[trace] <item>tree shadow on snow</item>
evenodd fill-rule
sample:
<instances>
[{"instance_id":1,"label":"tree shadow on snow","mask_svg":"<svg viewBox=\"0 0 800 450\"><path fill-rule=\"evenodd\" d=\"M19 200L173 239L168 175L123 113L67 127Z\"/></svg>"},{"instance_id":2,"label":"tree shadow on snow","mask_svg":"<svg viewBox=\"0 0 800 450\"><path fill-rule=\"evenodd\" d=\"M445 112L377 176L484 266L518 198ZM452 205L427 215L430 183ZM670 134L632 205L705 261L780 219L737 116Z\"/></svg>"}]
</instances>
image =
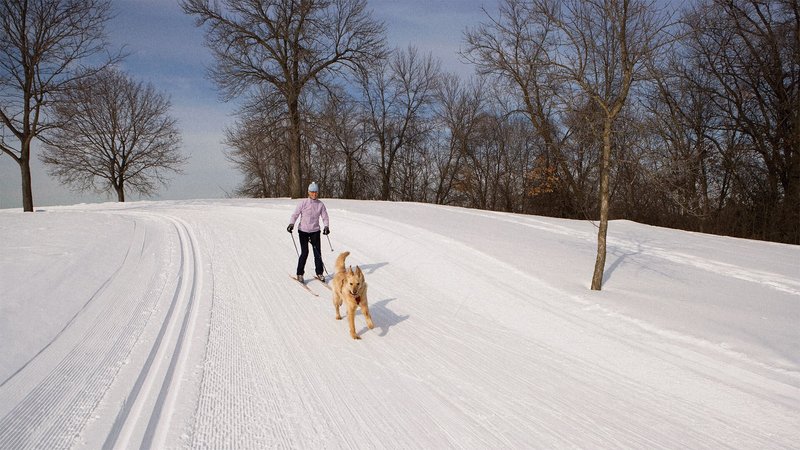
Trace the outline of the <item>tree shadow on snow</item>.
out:
<instances>
[{"instance_id":1,"label":"tree shadow on snow","mask_svg":"<svg viewBox=\"0 0 800 450\"><path fill-rule=\"evenodd\" d=\"M388 333L390 328L408 319L410 316L406 315L402 316L396 314L387 307L386 305L397 298L390 298L368 306L377 330L378 327L381 330L379 334L380 337L385 337ZM365 327L358 333L361 334L368 329Z\"/></svg>"},{"instance_id":2,"label":"tree shadow on snow","mask_svg":"<svg viewBox=\"0 0 800 450\"><path fill-rule=\"evenodd\" d=\"M643 242L632 242L636 245L636 249L627 249L616 246L609 245L607 251L607 264L604 270L603 283L604 284L610 280L617 269L626 259L639 255L643 253ZM609 266L608 261L608 256L616 257L614 260Z\"/></svg>"}]
</instances>

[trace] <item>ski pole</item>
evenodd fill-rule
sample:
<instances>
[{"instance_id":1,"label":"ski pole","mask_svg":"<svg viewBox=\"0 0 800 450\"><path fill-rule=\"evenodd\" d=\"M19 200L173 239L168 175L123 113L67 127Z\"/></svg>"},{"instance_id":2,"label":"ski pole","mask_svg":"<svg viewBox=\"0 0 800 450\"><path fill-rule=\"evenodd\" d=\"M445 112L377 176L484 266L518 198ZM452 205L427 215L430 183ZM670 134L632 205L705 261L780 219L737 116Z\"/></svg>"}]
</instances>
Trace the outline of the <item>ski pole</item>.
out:
<instances>
[{"instance_id":1,"label":"ski pole","mask_svg":"<svg viewBox=\"0 0 800 450\"><path fill-rule=\"evenodd\" d=\"M331 251L332 252L334 251L333 247L332 247L329 235L326 235L326 236L328 240Z\"/></svg>"},{"instance_id":2,"label":"ski pole","mask_svg":"<svg viewBox=\"0 0 800 450\"><path fill-rule=\"evenodd\" d=\"M300 254L295 241L294 240L293 234L290 230L291 239L295 248L296 252L299 258Z\"/></svg>"}]
</instances>

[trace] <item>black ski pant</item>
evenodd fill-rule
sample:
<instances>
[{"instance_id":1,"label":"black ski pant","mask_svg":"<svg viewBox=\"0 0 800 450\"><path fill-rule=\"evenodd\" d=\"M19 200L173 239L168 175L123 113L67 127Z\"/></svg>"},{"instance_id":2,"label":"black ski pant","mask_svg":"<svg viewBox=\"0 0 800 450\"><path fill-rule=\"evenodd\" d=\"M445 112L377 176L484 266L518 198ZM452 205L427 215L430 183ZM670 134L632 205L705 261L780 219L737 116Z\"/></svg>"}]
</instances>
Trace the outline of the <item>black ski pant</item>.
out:
<instances>
[{"instance_id":1,"label":"black ski pant","mask_svg":"<svg viewBox=\"0 0 800 450\"><path fill-rule=\"evenodd\" d=\"M304 275L306 262L309 254L308 247L309 241L313 249L315 264L315 274L319 275L323 273L324 268L321 253L321 235L320 231L308 233L298 230L301 250L296 273L298 275Z\"/></svg>"}]
</instances>

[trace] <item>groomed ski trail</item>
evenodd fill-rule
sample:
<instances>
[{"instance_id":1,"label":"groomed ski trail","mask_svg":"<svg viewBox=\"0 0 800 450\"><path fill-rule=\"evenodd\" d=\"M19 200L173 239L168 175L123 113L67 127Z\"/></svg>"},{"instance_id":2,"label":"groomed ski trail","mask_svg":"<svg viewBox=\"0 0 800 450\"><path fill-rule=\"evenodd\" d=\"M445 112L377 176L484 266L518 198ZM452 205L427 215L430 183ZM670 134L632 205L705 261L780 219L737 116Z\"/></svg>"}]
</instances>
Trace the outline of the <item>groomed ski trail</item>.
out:
<instances>
[{"instance_id":1,"label":"groomed ski trail","mask_svg":"<svg viewBox=\"0 0 800 450\"><path fill-rule=\"evenodd\" d=\"M124 449L133 447L154 448L164 448L176 408L176 399L186 372L187 356L197 320L197 303L202 285L202 261L196 239L187 223L177 218L167 217L174 226L180 244L180 263L177 286L167 314L147 359L113 426L103 447Z\"/></svg>"},{"instance_id":2,"label":"groomed ski trail","mask_svg":"<svg viewBox=\"0 0 800 450\"><path fill-rule=\"evenodd\" d=\"M58 335L29 362L4 383L0 403L13 407L0 410L0 448L69 448L81 444L108 448L157 447L164 445L185 368L188 346L196 321L193 305L202 285L196 241L188 225L178 219L157 214L122 213L98 214L99 219L131 225L130 240L122 262ZM116 411L116 418L109 429L98 421L98 413ZM135 376L135 383L120 383L120 379ZM76 276L80 277L80 267L74 267ZM144 353L149 354L145 360L138 357Z\"/></svg>"},{"instance_id":3,"label":"groomed ski trail","mask_svg":"<svg viewBox=\"0 0 800 450\"><path fill-rule=\"evenodd\" d=\"M360 313L354 318L361 341L351 340L345 320L336 321L329 290L314 298L285 279L298 258L284 229L295 201L279 200L206 201L76 206L52 214L90 214L128 239L114 255L93 254L109 261L89 300L0 386L0 448L492 448L720 448L794 448L800 437L800 377L796 370L714 346L699 338L603 307L551 279L555 262L535 260L535 245L557 245L552 241L532 242L517 231L530 225L559 231L564 247L584 245L579 229L503 215L493 223L492 214L416 205L326 200L336 252L322 251L329 267L341 251L352 251L347 263L363 268L369 284L370 310L376 326L369 331ZM480 234L487 223L504 239L522 235L514 243ZM533 250L516 258L521 245ZM795 295L787 290L769 290L777 295Z\"/></svg>"}]
</instances>

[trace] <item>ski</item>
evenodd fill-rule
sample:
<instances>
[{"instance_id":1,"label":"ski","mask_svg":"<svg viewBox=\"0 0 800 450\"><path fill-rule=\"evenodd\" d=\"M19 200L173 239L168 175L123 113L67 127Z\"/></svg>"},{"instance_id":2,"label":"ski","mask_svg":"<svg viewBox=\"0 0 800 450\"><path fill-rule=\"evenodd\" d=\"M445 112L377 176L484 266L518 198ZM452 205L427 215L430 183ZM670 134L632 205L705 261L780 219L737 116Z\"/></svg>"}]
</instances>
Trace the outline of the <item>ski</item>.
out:
<instances>
[{"instance_id":1,"label":"ski","mask_svg":"<svg viewBox=\"0 0 800 450\"><path fill-rule=\"evenodd\" d=\"M289 275L289 278L293 280L297 283L301 285L307 292L316 297L319 297L319 295L310 289L304 282L300 282L296 277Z\"/></svg>"}]
</instances>

